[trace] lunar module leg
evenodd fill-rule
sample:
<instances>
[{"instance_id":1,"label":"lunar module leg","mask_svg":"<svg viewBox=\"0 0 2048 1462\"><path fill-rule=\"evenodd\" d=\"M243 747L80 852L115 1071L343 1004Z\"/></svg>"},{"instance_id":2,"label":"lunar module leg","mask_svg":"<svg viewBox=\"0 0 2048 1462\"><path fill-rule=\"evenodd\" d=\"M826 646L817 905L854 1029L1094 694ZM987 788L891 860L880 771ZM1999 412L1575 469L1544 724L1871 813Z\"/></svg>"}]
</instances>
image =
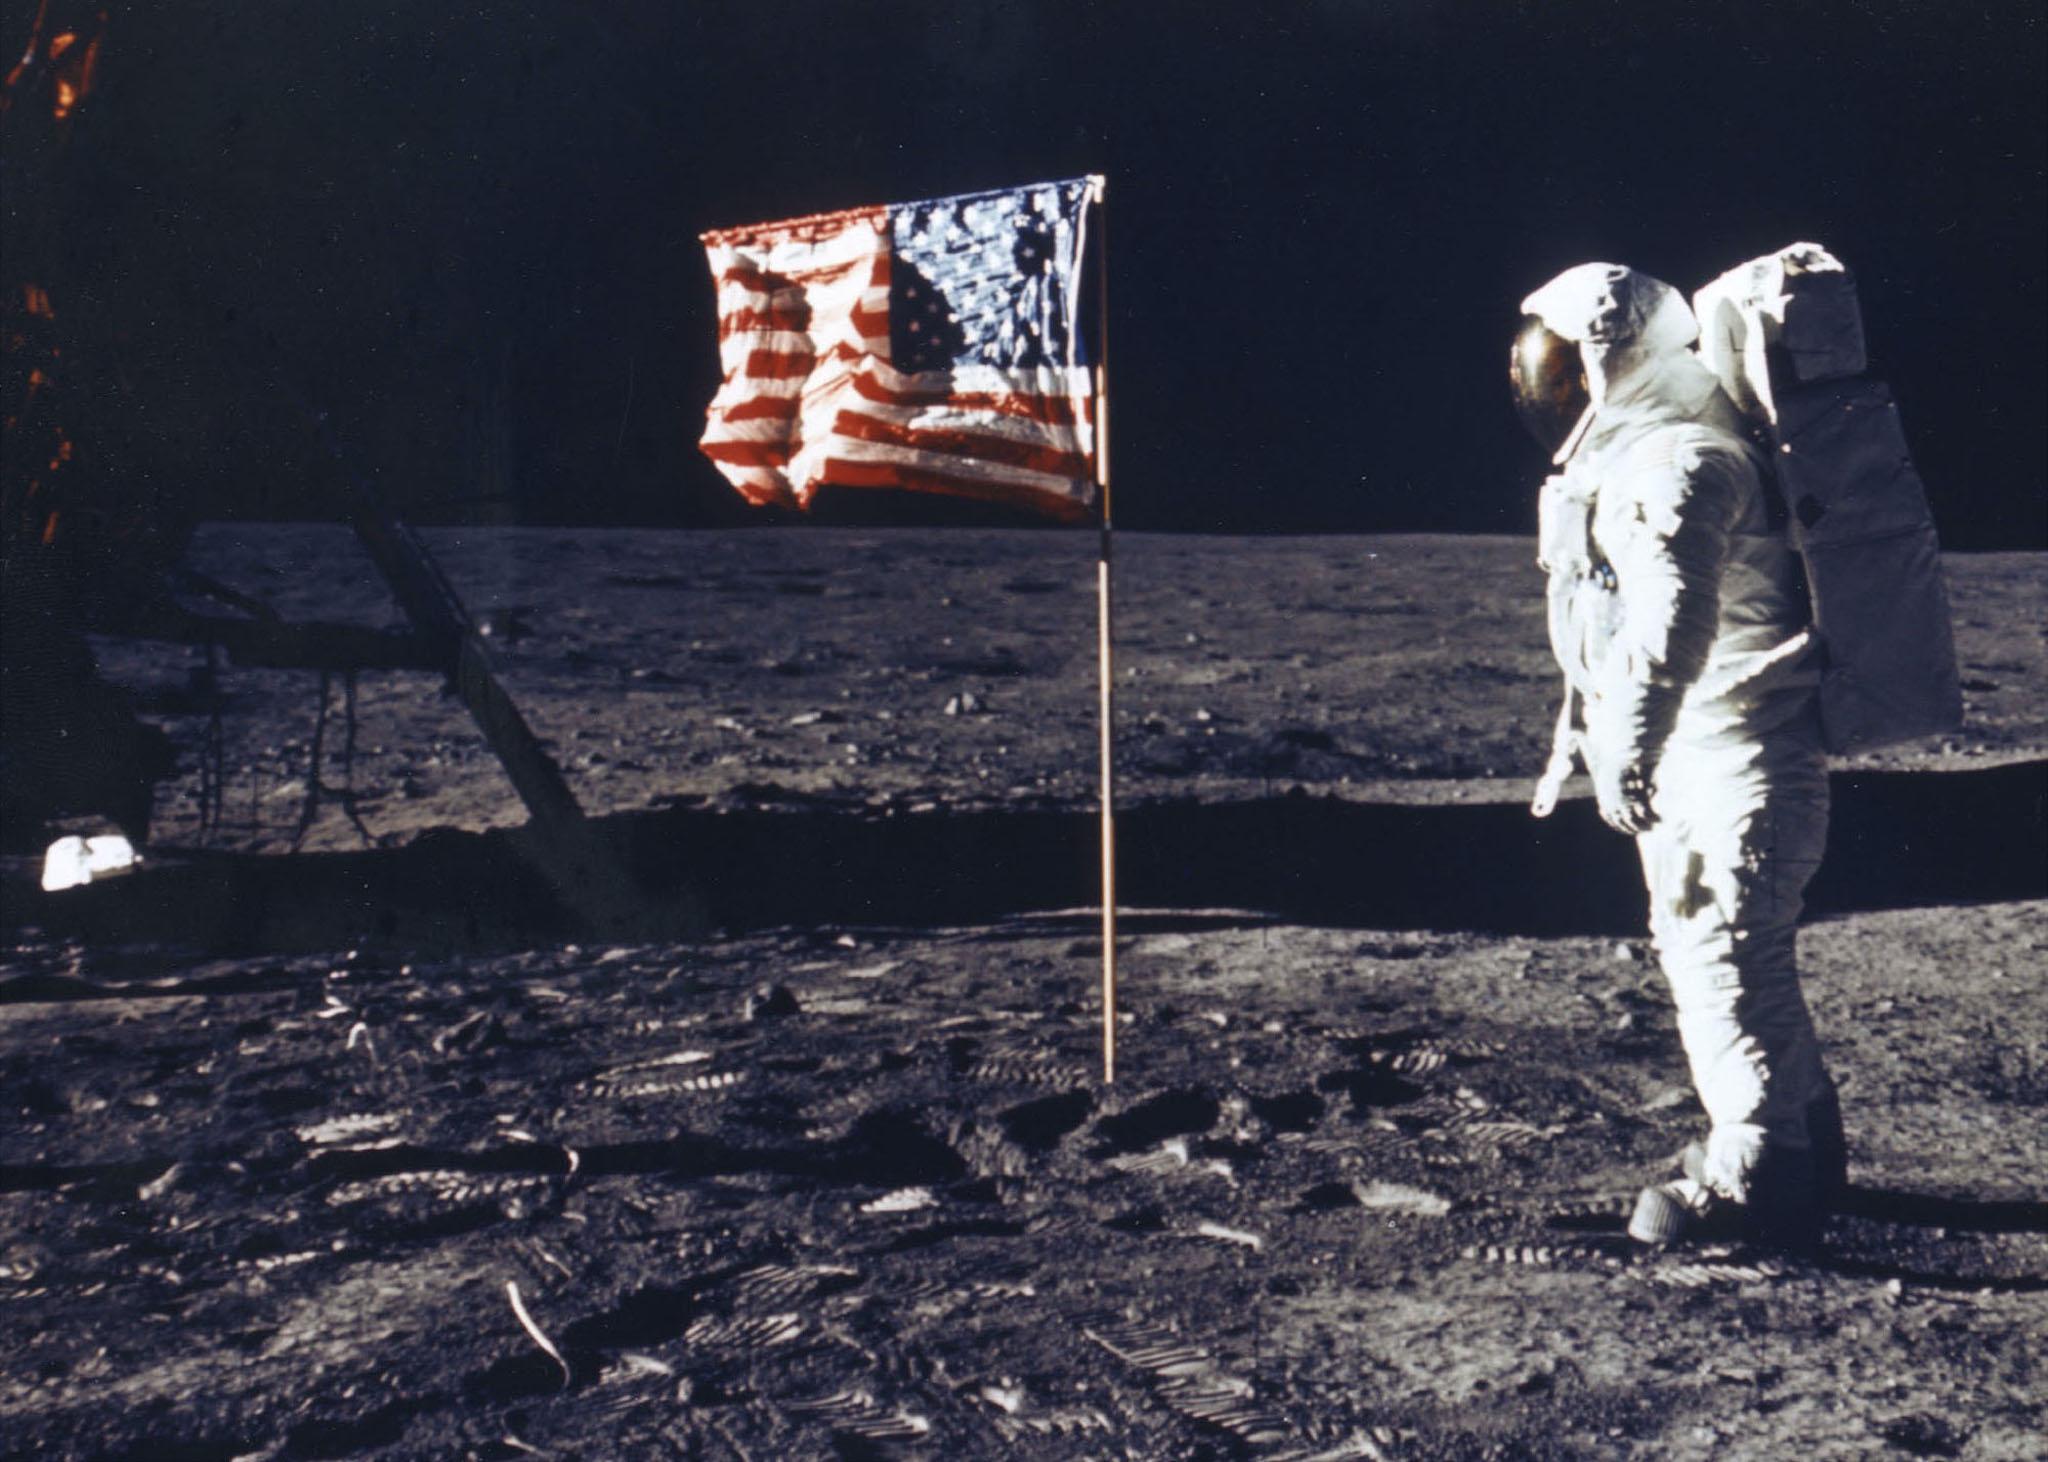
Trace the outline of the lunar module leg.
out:
<instances>
[{"instance_id":1,"label":"lunar module leg","mask_svg":"<svg viewBox=\"0 0 2048 1462\"><path fill-rule=\"evenodd\" d=\"M485 643L453 588L412 529L385 510L367 483L352 482L356 507L352 521L355 532L412 623L434 663L448 676L531 815L530 847L566 904L593 927L623 938L637 933L687 938L703 934L706 920L696 897L687 890L665 893L658 907L641 892L622 856L606 842L583 812L559 769L538 741L500 681Z\"/></svg>"}]
</instances>

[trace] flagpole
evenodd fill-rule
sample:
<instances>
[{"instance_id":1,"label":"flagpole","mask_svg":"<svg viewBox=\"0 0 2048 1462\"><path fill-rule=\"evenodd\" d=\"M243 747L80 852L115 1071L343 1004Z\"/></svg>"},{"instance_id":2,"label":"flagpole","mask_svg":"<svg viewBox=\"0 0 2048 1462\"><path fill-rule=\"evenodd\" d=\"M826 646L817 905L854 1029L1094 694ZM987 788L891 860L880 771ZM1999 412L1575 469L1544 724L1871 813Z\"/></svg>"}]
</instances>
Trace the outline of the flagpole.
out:
<instances>
[{"instance_id":1,"label":"flagpole","mask_svg":"<svg viewBox=\"0 0 2048 1462\"><path fill-rule=\"evenodd\" d=\"M1097 210L1097 356L1093 371L1094 421L1097 478L1101 496L1098 577L1099 730L1103 1042L1103 1078L1106 1085L1115 1081L1117 1007L1115 849L1113 733L1112 555L1111 481L1109 439L1106 177L1091 175L1091 198Z\"/></svg>"}]
</instances>

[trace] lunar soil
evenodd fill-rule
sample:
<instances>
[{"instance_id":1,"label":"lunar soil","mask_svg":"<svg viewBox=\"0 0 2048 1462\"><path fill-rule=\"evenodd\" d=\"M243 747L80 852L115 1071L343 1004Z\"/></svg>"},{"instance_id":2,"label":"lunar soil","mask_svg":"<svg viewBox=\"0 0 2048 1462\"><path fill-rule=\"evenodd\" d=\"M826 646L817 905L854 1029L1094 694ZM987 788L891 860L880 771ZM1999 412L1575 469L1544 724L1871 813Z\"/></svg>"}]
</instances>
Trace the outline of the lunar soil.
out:
<instances>
[{"instance_id":1,"label":"lunar soil","mask_svg":"<svg viewBox=\"0 0 2048 1462\"><path fill-rule=\"evenodd\" d=\"M1093 871L1093 540L1073 534L842 531L685 534L468 530L429 536L497 651L508 685L627 867L651 921L606 929L554 897L516 800L458 705L422 673L250 670L149 641L99 641L100 665L180 749L138 871L46 897L28 859L8 861L0 1020L0 1455L67 1458L1784 1458L2037 1458L2048 1423L2048 1212L2040 1198L2048 1075L2047 588L2038 555L1956 556L1950 569L1969 714L1957 734L1842 764L1830 864L1801 944L1809 997L1845 1099L1852 1181L1817 1253L1635 1247L1621 1232L1629 1201L1701 1129L1623 842L1602 833L1581 796L1538 825L1519 806L1542 759L1554 691L1527 542L1507 539L1135 539L1119 553L1119 756L1126 816L1116 1080L1103 1081ZM209 528L194 563L287 616L383 625L396 613L335 529Z\"/></svg>"}]
</instances>

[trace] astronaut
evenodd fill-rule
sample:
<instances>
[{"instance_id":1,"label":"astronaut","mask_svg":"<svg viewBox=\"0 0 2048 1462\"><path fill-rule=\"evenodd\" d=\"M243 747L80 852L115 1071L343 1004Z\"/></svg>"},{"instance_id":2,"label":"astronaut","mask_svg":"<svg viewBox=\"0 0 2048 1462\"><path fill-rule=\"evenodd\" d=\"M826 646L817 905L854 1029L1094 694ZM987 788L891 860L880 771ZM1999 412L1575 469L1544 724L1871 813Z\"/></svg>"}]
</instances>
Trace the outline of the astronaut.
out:
<instances>
[{"instance_id":1,"label":"astronaut","mask_svg":"<svg viewBox=\"0 0 2048 1462\"><path fill-rule=\"evenodd\" d=\"M1539 562L1548 574L1548 633L1568 686L1554 753L1532 810L1546 816L1577 760L1590 772L1602 820L1636 839L1649 896L1650 926L1710 1132L1683 1155L1684 1177L1643 1190L1629 1232L1645 1242L1736 1237L1797 1247L1811 1243L1844 1171L1839 1112L1798 980L1794 937L1805 888L1824 852L1829 793L1816 704L1822 657L1810 620L1801 565L1742 415L1690 348L1699 332L1691 310L1672 287L1624 266L1591 262L1566 271L1528 297L1510 368L1520 412L1559 467L1541 489Z\"/></svg>"}]
</instances>

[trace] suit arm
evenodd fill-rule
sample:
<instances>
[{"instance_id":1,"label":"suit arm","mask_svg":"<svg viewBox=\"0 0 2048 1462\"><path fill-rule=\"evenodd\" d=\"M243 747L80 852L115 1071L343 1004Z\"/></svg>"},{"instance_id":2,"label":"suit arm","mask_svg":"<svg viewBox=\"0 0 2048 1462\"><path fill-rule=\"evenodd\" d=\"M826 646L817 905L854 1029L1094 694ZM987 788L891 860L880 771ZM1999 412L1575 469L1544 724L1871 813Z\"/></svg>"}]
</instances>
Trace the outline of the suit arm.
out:
<instances>
[{"instance_id":1,"label":"suit arm","mask_svg":"<svg viewBox=\"0 0 2048 1462\"><path fill-rule=\"evenodd\" d=\"M1620 629L1606 662L1593 725L1594 743L1622 759L1620 771L1647 784L1656 768L1686 692L1702 675L1718 630L1722 578L1742 484L1752 470L1738 451L1686 442L1630 471L1619 484L1619 501L1603 505L1601 543L1616 577L1621 604Z\"/></svg>"}]
</instances>

